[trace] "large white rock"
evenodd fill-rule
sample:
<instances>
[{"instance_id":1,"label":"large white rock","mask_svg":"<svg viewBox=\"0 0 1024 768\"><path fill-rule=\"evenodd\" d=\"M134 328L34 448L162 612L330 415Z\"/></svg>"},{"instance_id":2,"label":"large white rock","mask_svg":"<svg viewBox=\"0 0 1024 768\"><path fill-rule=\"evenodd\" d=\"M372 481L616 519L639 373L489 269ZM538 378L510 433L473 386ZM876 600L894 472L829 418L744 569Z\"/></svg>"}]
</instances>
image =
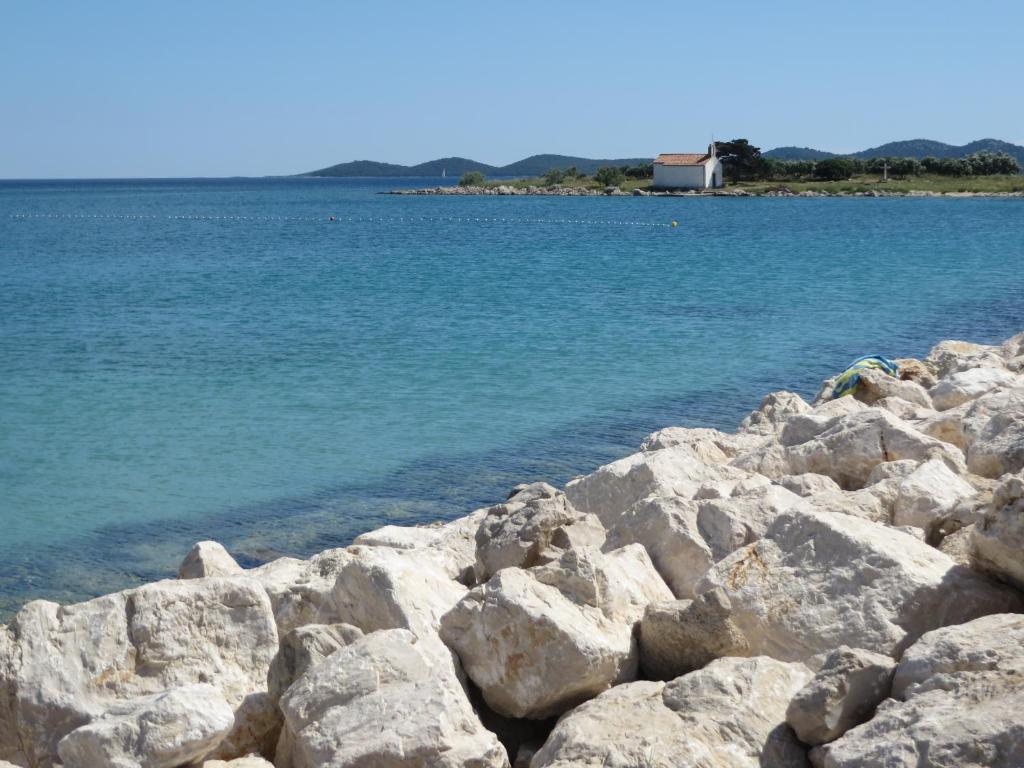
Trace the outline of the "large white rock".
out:
<instances>
[{"instance_id":1,"label":"large white rock","mask_svg":"<svg viewBox=\"0 0 1024 768\"><path fill-rule=\"evenodd\" d=\"M730 618L731 606L723 590L710 590L693 599L649 603L639 627L640 665L645 677L658 680L670 680L699 668L720 657L749 655L749 646L741 630Z\"/></svg>"},{"instance_id":2,"label":"large white rock","mask_svg":"<svg viewBox=\"0 0 1024 768\"><path fill-rule=\"evenodd\" d=\"M958 503L976 494L975 488L950 470L942 460L931 460L923 463L910 474L900 481L893 509L893 524L897 526L915 526L931 532L936 524L949 515Z\"/></svg>"},{"instance_id":3,"label":"large white rock","mask_svg":"<svg viewBox=\"0 0 1024 768\"><path fill-rule=\"evenodd\" d=\"M308 670L339 649L362 637L364 633L356 627L346 624L321 625L309 624L292 630L282 637L278 653L272 663L268 675L268 690L272 699L276 702L292 683Z\"/></svg>"},{"instance_id":4,"label":"large white rock","mask_svg":"<svg viewBox=\"0 0 1024 768\"><path fill-rule=\"evenodd\" d=\"M462 689L451 654L436 642L420 640L406 629L376 631L334 652L300 678L280 701L285 720L285 735L274 761L279 768L360 767L399 768L508 768L506 751L480 722Z\"/></svg>"},{"instance_id":5,"label":"large white rock","mask_svg":"<svg viewBox=\"0 0 1024 768\"><path fill-rule=\"evenodd\" d=\"M959 623L985 614L1018 609L1022 600L1014 593L962 568L941 553L909 535L854 517L801 506L780 514L761 540L733 553L711 569L698 586L697 593L721 587L731 601L731 617L747 639L752 654L762 654L788 661L804 661L844 644L894 656L927 631L943 625Z\"/></svg>"},{"instance_id":6,"label":"large white rock","mask_svg":"<svg viewBox=\"0 0 1024 768\"><path fill-rule=\"evenodd\" d=\"M275 768L272 763L257 755L249 755L228 761L216 760L203 761L201 768Z\"/></svg>"},{"instance_id":7,"label":"large white rock","mask_svg":"<svg viewBox=\"0 0 1024 768\"><path fill-rule=\"evenodd\" d=\"M607 533L605 550L613 550L637 542L645 547L655 567L677 598L692 597L694 587L715 561L711 550L701 534L697 524L698 506L696 502L671 496L651 496L636 503L621 516Z\"/></svg>"},{"instance_id":8,"label":"large white rock","mask_svg":"<svg viewBox=\"0 0 1024 768\"><path fill-rule=\"evenodd\" d=\"M505 568L488 582L470 591L441 621L441 638L458 654L470 678L479 687L487 704L501 715L539 719L559 714L611 686L636 678L637 648L633 629L649 602L673 598L641 545L632 545L608 554L586 549L570 551L557 562L531 569Z\"/></svg>"},{"instance_id":9,"label":"large white rock","mask_svg":"<svg viewBox=\"0 0 1024 768\"><path fill-rule=\"evenodd\" d=\"M878 369L867 369L861 372L858 385L855 390L853 396L857 399L869 405L873 405L886 398L896 398L914 405L929 409L933 407L932 399L927 391L919 384L913 381L905 380L892 376Z\"/></svg>"},{"instance_id":10,"label":"large white rock","mask_svg":"<svg viewBox=\"0 0 1024 768\"><path fill-rule=\"evenodd\" d=\"M1024 617L1016 613L983 617L963 625L946 627L928 633L907 650L898 666L893 684L893 698L882 703L870 721L847 732L844 736L821 749L817 762L827 768L866 768L879 765L888 768L941 768L959 766L1002 768L1024 765L1024 722L1019 715L1024 709Z\"/></svg>"},{"instance_id":11,"label":"large white rock","mask_svg":"<svg viewBox=\"0 0 1024 768\"><path fill-rule=\"evenodd\" d=\"M196 683L209 683L217 689L235 712L235 726L219 745L216 756L234 756L265 748L278 727L278 717L267 692L267 672L279 642L269 598L259 584L244 577L159 582L74 605L63 606L43 601L28 603L10 624L19 661L15 676L12 708L18 737L28 763L46 768L57 759L57 743L70 732L102 716L121 702Z\"/></svg>"},{"instance_id":12,"label":"large white rock","mask_svg":"<svg viewBox=\"0 0 1024 768\"><path fill-rule=\"evenodd\" d=\"M376 546L407 550L416 550L435 558L448 576L469 586L475 583L476 542L475 537L481 522L488 513L488 509L480 509L466 516L445 523L420 526L408 526L390 525L357 536L353 543L362 546Z\"/></svg>"},{"instance_id":13,"label":"large white rock","mask_svg":"<svg viewBox=\"0 0 1024 768\"><path fill-rule=\"evenodd\" d=\"M965 466L962 451L949 444L920 433L910 424L882 409L867 408L838 419L822 432L805 442L788 445L768 446L734 460L732 464L745 470L759 472L776 479L785 475L811 473L828 475L844 489L853 490L863 487L875 466L884 462L908 459L919 461L938 458L961 470Z\"/></svg>"},{"instance_id":14,"label":"large white rock","mask_svg":"<svg viewBox=\"0 0 1024 768\"><path fill-rule=\"evenodd\" d=\"M795 494L802 497L808 497L829 492L840 492L841 490L837 483L828 476L811 473L805 473L796 475L785 475L778 478L778 484Z\"/></svg>"},{"instance_id":15,"label":"large white rock","mask_svg":"<svg viewBox=\"0 0 1024 768\"><path fill-rule=\"evenodd\" d=\"M1000 412L993 415L969 446L967 453L967 465L970 471L984 477L995 478L1007 473L1017 472L1024 468L1024 408Z\"/></svg>"},{"instance_id":16,"label":"large white rock","mask_svg":"<svg viewBox=\"0 0 1024 768\"><path fill-rule=\"evenodd\" d=\"M814 406L811 410L790 415L779 427L779 440L783 445L789 446L807 442L836 424L842 417L867 410L868 406L853 397L843 397L824 401Z\"/></svg>"},{"instance_id":17,"label":"large white rock","mask_svg":"<svg viewBox=\"0 0 1024 768\"><path fill-rule=\"evenodd\" d=\"M992 504L985 513L983 520L975 524L972 537L972 560L976 568L988 572L1024 590L1024 473L1004 478L993 495Z\"/></svg>"},{"instance_id":18,"label":"large white rock","mask_svg":"<svg viewBox=\"0 0 1024 768\"><path fill-rule=\"evenodd\" d=\"M647 452L640 452L603 466L591 474L569 481L565 492L570 502L579 512L596 514L607 529L611 528L625 511L639 501L651 495L674 495L691 499L705 482L728 480L736 482L746 478L748 474L727 465L703 463L686 445Z\"/></svg>"},{"instance_id":19,"label":"large white rock","mask_svg":"<svg viewBox=\"0 0 1024 768\"><path fill-rule=\"evenodd\" d=\"M941 380L954 373L980 367L995 368L1005 368L1005 360L999 347L952 340L946 340L938 343L930 352L925 361Z\"/></svg>"},{"instance_id":20,"label":"large white rock","mask_svg":"<svg viewBox=\"0 0 1024 768\"><path fill-rule=\"evenodd\" d=\"M967 370L956 372L941 380L931 389L931 394L936 410L943 411L951 409L973 400L997 388L1019 386L1022 382L1019 376L1009 371L998 368L973 368Z\"/></svg>"},{"instance_id":21,"label":"large white rock","mask_svg":"<svg viewBox=\"0 0 1024 768\"><path fill-rule=\"evenodd\" d=\"M767 529L782 512L803 502L801 498L780 485L763 485L740 496L700 502L697 518L697 527L704 541L711 551L713 563L720 560L733 551L762 537Z\"/></svg>"},{"instance_id":22,"label":"large white rock","mask_svg":"<svg viewBox=\"0 0 1024 768\"><path fill-rule=\"evenodd\" d=\"M333 591L338 572L351 557L343 548L323 551L309 560L290 558L280 558L245 572L247 576L256 580L263 586L270 598L279 632L281 637L292 629L307 624L326 624L340 622L333 600Z\"/></svg>"},{"instance_id":23,"label":"large white rock","mask_svg":"<svg viewBox=\"0 0 1024 768\"><path fill-rule=\"evenodd\" d=\"M741 422L740 432L744 432L765 435L772 435L776 433L790 416L811 411L811 406L796 393L785 391L778 391L770 393L764 397L758 409L752 412Z\"/></svg>"},{"instance_id":24,"label":"large white rock","mask_svg":"<svg viewBox=\"0 0 1024 768\"><path fill-rule=\"evenodd\" d=\"M787 708L786 719L801 741L812 746L834 740L853 727L866 721L872 716L876 708L890 693L896 663L890 656L842 646L826 656L814 678L797 693Z\"/></svg>"},{"instance_id":25,"label":"large white rock","mask_svg":"<svg viewBox=\"0 0 1024 768\"><path fill-rule=\"evenodd\" d=\"M555 531L574 522L581 517L568 501L564 493L545 483L537 483L526 488L505 502L488 509L479 526L475 536L478 575L481 581L485 581L502 568L511 567L528 568L539 563L543 552L551 546L551 539Z\"/></svg>"},{"instance_id":26,"label":"large white rock","mask_svg":"<svg viewBox=\"0 0 1024 768\"><path fill-rule=\"evenodd\" d=\"M127 766L140 766L144 768L172 768L198 760L215 749L235 724L233 711L218 689L206 684L195 684L182 687L148 697L120 702L109 708L103 716L69 733L58 743L58 752L65 768L123 768Z\"/></svg>"},{"instance_id":27,"label":"large white rock","mask_svg":"<svg viewBox=\"0 0 1024 768\"><path fill-rule=\"evenodd\" d=\"M703 669L666 683L642 681L618 686L579 707L561 719L541 750L533 757L532 768L601 768L705 766L719 768L801 768L806 765L806 753L784 722L786 706L793 695L810 677L810 672L801 664L786 664L764 657L749 659L718 659Z\"/></svg>"},{"instance_id":28,"label":"large white rock","mask_svg":"<svg viewBox=\"0 0 1024 768\"><path fill-rule=\"evenodd\" d=\"M338 573L333 592L333 602L338 621L356 626L367 633L382 629L404 628L424 637L435 634L442 615L452 608L467 591L465 586L451 578L435 558L418 550L402 550L383 547L352 546L348 551L349 558Z\"/></svg>"},{"instance_id":29,"label":"large white rock","mask_svg":"<svg viewBox=\"0 0 1024 768\"><path fill-rule=\"evenodd\" d=\"M223 576L232 576L241 574L243 570L222 545L214 541L201 541L194 545L179 567L178 578L187 579Z\"/></svg>"}]
</instances>

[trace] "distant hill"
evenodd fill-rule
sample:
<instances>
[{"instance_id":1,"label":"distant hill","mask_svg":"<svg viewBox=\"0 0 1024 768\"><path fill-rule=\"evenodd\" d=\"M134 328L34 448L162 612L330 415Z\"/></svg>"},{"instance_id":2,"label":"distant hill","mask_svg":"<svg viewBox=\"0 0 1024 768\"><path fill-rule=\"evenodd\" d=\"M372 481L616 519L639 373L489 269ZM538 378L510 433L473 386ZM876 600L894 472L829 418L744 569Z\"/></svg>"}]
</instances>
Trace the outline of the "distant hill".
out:
<instances>
[{"instance_id":1,"label":"distant hill","mask_svg":"<svg viewBox=\"0 0 1024 768\"><path fill-rule=\"evenodd\" d=\"M880 157L912 157L920 159L929 156L940 158L959 158L981 151L1002 152L1014 156L1024 168L1024 146L990 138L977 140L961 146L925 139L892 142L843 156L865 159ZM834 153L809 148L789 147L780 147L762 153L767 157L780 160L815 160L838 156Z\"/></svg>"},{"instance_id":2,"label":"distant hill","mask_svg":"<svg viewBox=\"0 0 1024 768\"><path fill-rule=\"evenodd\" d=\"M508 165L498 167L459 157L449 157L408 166L372 161L356 161L344 163L298 175L318 177L440 177L443 169L449 177L458 177L468 171L479 171L489 176L538 176L553 168L565 169L574 166L583 173L591 175L604 165L618 166L650 163L652 158L594 159L561 155L546 154L532 156Z\"/></svg>"}]
</instances>

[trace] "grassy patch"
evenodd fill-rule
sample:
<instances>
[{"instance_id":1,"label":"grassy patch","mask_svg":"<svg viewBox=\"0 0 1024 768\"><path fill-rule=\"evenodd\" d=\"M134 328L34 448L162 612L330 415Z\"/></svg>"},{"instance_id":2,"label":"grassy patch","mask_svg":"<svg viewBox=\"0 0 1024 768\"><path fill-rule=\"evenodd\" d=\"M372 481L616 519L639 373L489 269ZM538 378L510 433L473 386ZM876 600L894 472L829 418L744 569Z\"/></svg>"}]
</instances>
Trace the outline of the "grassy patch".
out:
<instances>
[{"instance_id":1,"label":"grassy patch","mask_svg":"<svg viewBox=\"0 0 1024 768\"><path fill-rule=\"evenodd\" d=\"M954 193L960 192L993 193L1024 192L1024 175L1007 175L953 177L927 174L915 177L883 181L876 175L856 176L848 180L836 181L817 181L811 180L785 181L743 182L727 185L731 188L740 188L756 194L783 188L796 192L809 191L827 192L832 194L874 191L902 193L913 192Z\"/></svg>"}]
</instances>

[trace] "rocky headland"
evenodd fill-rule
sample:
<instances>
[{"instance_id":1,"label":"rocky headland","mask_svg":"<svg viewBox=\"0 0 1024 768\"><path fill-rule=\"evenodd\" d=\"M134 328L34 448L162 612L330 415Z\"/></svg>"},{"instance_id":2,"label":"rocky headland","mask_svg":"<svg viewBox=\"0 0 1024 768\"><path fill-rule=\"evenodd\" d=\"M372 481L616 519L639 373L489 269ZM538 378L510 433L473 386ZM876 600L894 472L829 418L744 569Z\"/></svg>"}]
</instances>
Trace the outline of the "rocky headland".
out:
<instances>
[{"instance_id":1,"label":"rocky headland","mask_svg":"<svg viewBox=\"0 0 1024 768\"><path fill-rule=\"evenodd\" d=\"M938 197L955 198L978 197L1024 197L1024 192L939 192L926 190L914 191L900 191L878 190L852 191L792 190L784 186L758 191L752 191L741 187L700 190L636 189L628 192L613 186L605 189L575 186L516 186L502 184L483 186L444 186L390 190L379 194L425 196L435 195L472 196L631 196L676 197L710 196L715 197Z\"/></svg>"},{"instance_id":2,"label":"rocky headland","mask_svg":"<svg viewBox=\"0 0 1024 768\"><path fill-rule=\"evenodd\" d=\"M570 768L582 766L899 767L1024 766L1024 333L996 346L943 341L923 360L900 360L900 378L867 370L853 396L832 399L829 381L813 404L790 392L771 392L734 432L670 427L649 436L637 452L557 488L543 482L515 487L507 500L450 522L422 527L387 526L307 560L283 558L246 571L216 542L196 543L174 578L71 605L31 601L0 632L0 766L265 768L360 767Z\"/></svg>"}]
</instances>

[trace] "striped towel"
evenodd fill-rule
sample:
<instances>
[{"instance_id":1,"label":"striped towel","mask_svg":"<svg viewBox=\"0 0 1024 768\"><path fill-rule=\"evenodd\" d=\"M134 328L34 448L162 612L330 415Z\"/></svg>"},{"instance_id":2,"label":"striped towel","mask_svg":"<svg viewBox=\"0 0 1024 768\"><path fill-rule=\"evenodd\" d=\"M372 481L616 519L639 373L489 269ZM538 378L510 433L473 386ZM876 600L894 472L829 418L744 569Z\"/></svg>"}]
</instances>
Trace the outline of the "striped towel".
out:
<instances>
[{"instance_id":1,"label":"striped towel","mask_svg":"<svg viewBox=\"0 0 1024 768\"><path fill-rule=\"evenodd\" d=\"M890 376L899 377L899 367L894 362L880 355L868 355L859 358L849 365L846 370L837 377L833 386L832 397L833 399L852 394L859 383L861 371L872 368L881 370Z\"/></svg>"}]
</instances>

